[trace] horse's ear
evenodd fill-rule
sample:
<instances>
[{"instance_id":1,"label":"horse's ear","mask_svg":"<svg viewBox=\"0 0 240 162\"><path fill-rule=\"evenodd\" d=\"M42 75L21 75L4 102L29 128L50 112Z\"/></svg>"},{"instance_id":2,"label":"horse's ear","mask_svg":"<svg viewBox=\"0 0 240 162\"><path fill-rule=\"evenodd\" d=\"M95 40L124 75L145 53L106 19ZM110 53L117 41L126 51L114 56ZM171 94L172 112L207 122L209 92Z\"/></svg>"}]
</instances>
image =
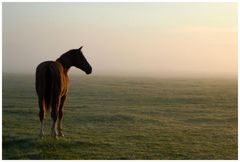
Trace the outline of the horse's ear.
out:
<instances>
[{"instance_id":1,"label":"horse's ear","mask_svg":"<svg viewBox=\"0 0 240 162\"><path fill-rule=\"evenodd\" d=\"M80 50L84 47L82 46L78 49Z\"/></svg>"}]
</instances>

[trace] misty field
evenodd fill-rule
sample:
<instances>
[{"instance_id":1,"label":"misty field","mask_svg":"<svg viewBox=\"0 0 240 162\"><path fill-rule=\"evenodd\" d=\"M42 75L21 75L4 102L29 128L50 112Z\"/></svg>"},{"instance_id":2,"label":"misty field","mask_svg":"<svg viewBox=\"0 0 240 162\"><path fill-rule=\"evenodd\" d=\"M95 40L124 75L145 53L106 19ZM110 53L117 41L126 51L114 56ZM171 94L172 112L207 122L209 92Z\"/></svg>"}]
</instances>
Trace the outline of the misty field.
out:
<instances>
[{"instance_id":1,"label":"misty field","mask_svg":"<svg viewBox=\"0 0 240 162\"><path fill-rule=\"evenodd\" d=\"M45 132L46 136L42 140L38 138L40 125L38 117L38 111L37 98L34 86L34 75L15 75L3 74L2 141L3 146L2 151L3 159L237 159L237 79L170 79L132 78L89 76L70 76L71 84L68 98L65 105L65 111L63 123L63 130L66 137L55 140L50 137L50 114L48 114L45 124Z\"/></svg>"}]
</instances>

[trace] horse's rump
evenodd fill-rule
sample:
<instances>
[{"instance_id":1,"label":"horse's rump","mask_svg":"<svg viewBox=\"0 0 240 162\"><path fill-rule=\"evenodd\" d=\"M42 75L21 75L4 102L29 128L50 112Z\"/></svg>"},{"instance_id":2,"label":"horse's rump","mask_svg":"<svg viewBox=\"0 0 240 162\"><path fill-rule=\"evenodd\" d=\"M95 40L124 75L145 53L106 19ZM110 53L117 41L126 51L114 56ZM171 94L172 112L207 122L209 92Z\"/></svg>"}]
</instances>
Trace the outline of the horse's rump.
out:
<instances>
[{"instance_id":1,"label":"horse's rump","mask_svg":"<svg viewBox=\"0 0 240 162\"><path fill-rule=\"evenodd\" d=\"M52 61L42 62L37 68L36 73L36 89L40 102L44 102L45 105L44 106L47 111L49 111L51 105L57 103L59 99L58 97L61 91L61 80L60 71L59 67L57 63Z\"/></svg>"}]
</instances>

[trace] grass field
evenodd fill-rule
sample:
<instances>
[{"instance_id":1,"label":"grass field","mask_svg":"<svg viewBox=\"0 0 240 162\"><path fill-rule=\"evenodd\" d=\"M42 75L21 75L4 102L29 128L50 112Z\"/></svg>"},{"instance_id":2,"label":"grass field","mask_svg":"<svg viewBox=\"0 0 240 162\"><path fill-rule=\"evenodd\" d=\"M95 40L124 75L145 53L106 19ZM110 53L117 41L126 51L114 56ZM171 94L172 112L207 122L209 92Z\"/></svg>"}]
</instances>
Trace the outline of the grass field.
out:
<instances>
[{"instance_id":1,"label":"grass field","mask_svg":"<svg viewBox=\"0 0 240 162\"><path fill-rule=\"evenodd\" d=\"M2 135L3 147L2 151L3 159L237 159L237 80L229 79L155 79L88 76L71 77L71 84L68 98L65 105L64 127L65 138L59 140L55 140L50 137L50 117L48 114L45 125L45 131L46 135L43 140L38 139L39 126L37 99L34 86L34 76L22 75L23 76L3 74L3 80Z\"/></svg>"}]
</instances>

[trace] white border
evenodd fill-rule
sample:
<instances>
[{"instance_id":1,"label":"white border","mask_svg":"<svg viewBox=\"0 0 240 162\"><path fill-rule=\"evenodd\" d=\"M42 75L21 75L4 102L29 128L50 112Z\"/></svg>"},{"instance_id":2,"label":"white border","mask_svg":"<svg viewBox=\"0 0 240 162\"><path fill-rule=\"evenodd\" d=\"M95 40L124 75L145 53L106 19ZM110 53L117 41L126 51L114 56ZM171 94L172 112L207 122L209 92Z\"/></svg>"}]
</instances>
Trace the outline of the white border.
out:
<instances>
[{"instance_id":1,"label":"white border","mask_svg":"<svg viewBox=\"0 0 240 162\"><path fill-rule=\"evenodd\" d=\"M199 2L215 2L219 3L224 2L238 2L238 0L68 0L70 1L64 0L23 0L25 1L17 0L1 0L1 2L65 2L69 3L74 2L112 2L116 3L123 2L130 2L128 3L135 2L133 3L138 2L143 2L147 3L152 2L171 2L169 3L174 2L192 2L190 3Z\"/></svg>"},{"instance_id":2,"label":"white border","mask_svg":"<svg viewBox=\"0 0 240 162\"><path fill-rule=\"evenodd\" d=\"M1 38L1 42L0 46L1 50L1 55L0 60L1 64L0 68L1 72L0 77L1 78L0 83L0 90L1 88L0 95L1 96L0 103L1 110L0 113L0 117L1 121L0 128L0 137L1 135L0 141L2 145L2 55L3 57L2 53L3 49L2 51L2 32L1 32L0 36ZM1 23L0 27L1 31L2 31L2 14L0 18ZM0 149L1 154L0 152L0 157L2 160L2 146ZM2 13L2 4L1 2L0 9L1 15Z\"/></svg>"}]
</instances>

